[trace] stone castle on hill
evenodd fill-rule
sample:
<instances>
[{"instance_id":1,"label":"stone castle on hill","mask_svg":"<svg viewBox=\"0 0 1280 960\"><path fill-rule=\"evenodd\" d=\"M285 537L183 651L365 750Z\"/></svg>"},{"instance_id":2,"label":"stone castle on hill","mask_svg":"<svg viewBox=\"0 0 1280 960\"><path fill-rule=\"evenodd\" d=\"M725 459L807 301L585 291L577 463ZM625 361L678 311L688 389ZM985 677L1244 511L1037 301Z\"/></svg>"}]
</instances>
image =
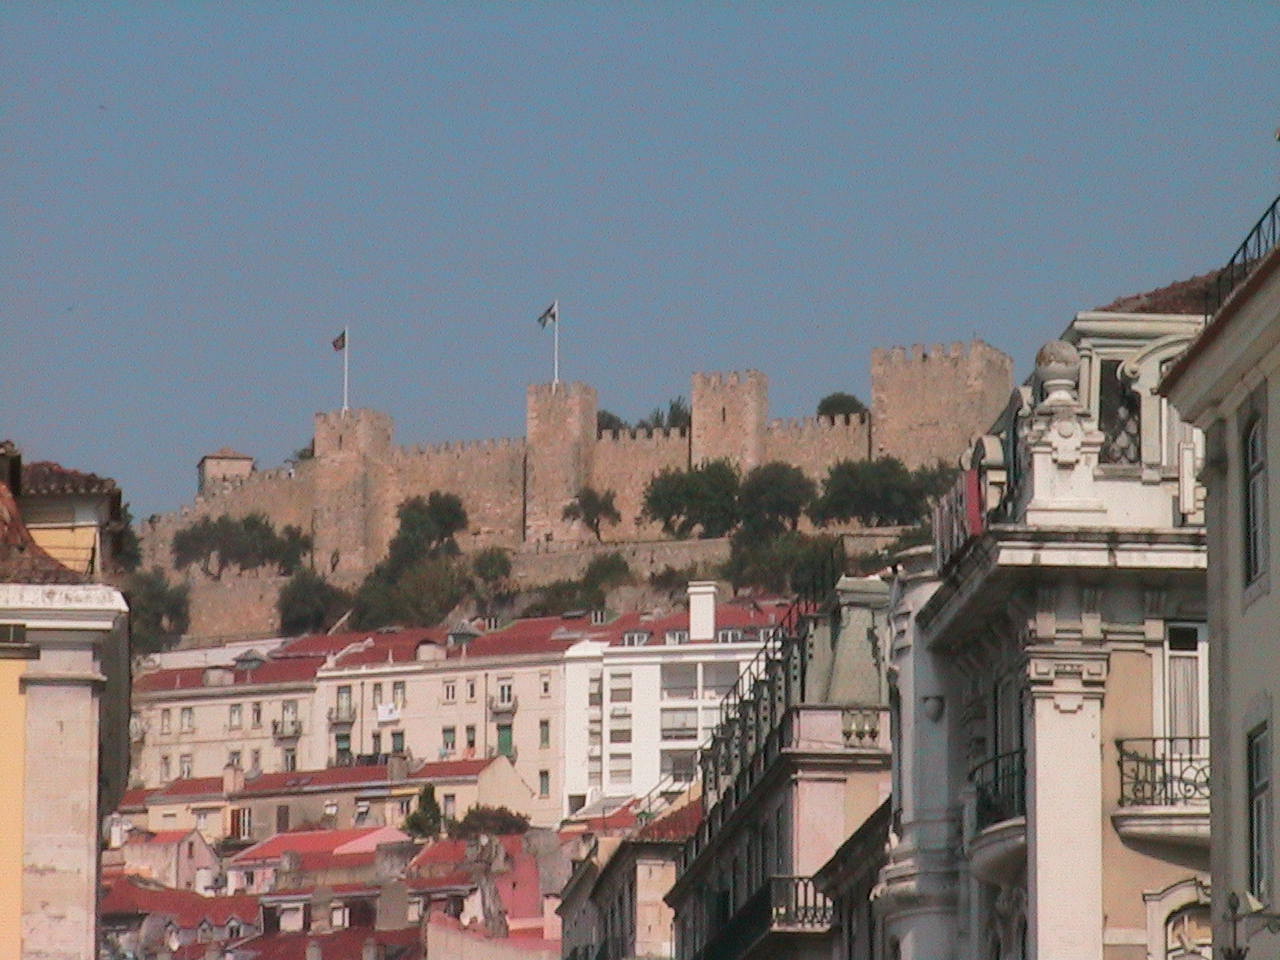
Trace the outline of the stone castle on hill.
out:
<instances>
[{"instance_id":1,"label":"stone castle on hill","mask_svg":"<svg viewBox=\"0 0 1280 960\"><path fill-rule=\"evenodd\" d=\"M586 383L536 384L527 388L526 437L418 447L396 446L390 416L371 410L320 413L315 416L313 457L288 467L257 472L252 458L225 448L200 460L198 498L180 511L151 518L142 529L145 564L171 569L170 547L174 533L203 517L264 512L277 527L294 523L313 537L315 565L340 584L356 584L383 556L396 528L396 507L406 498L438 489L461 497L471 523L459 542L465 551L495 544L518 552L556 552L595 541L583 524L562 519L563 508L583 486L614 491L622 522L601 531L610 543L663 540L660 529L640 518L644 487L659 471L725 458L744 471L775 459L795 464L819 482L836 461L893 455L913 467L953 458L1004 409L1012 388L1012 360L981 340L945 347L875 350L871 358L872 400L869 412L849 417L769 420L767 376L760 372L693 374L690 429L631 432L598 432L596 390Z\"/></svg>"}]
</instances>

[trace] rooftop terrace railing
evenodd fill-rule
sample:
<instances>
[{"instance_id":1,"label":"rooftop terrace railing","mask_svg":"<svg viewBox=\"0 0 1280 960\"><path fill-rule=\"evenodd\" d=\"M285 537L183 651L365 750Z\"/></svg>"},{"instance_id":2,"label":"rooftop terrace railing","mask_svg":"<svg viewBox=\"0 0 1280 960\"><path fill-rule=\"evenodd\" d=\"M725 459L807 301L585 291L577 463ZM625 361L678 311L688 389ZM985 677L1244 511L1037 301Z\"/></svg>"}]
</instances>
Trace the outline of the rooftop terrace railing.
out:
<instances>
[{"instance_id":1,"label":"rooftop terrace railing","mask_svg":"<svg viewBox=\"0 0 1280 960\"><path fill-rule=\"evenodd\" d=\"M1248 233L1229 261L1206 286L1204 312L1206 319L1212 318L1230 295L1249 275L1261 260L1280 243L1280 196L1278 196Z\"/></svg>"}]
</instances>

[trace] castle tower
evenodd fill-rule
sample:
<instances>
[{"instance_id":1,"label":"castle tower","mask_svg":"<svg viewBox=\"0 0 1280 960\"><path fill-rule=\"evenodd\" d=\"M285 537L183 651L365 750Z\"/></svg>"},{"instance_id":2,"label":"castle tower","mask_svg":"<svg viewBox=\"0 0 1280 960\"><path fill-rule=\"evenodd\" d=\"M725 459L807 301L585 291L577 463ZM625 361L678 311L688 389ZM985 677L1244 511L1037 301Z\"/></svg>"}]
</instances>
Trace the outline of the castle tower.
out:
<instances>
[{"instance_id":1,"label":"castle tower","mask_svg":"<svg viewBox=\"0 0 1280 960\"><path fill-rule=\"evenodd\" d=\"M379 561L396 527L395 509L399 502L392 461L394 424L390 415L374 410L356 409L316 414L313 440L315 481L312 523L315 563L319 571L341 582L358 580Z\"/></svg>"},{"instance_id":2,"label":"castle tower","mask_svg":"<svg viewBox=\"0 0 1280 960\"><path fill-rule=\"evenodd\" d=\"M527 389L525 504L525 541L556 541L580 537L562 517L564 507L590 479L597 435L596 424L598 403L596 390L588 384L561 382L557 384L532 384Z\"/></svg>"},{"instance_id":3,"label":"castle tower","mask_svg":"<svg viewBox=\"0 0 1280 960\"><path fill-rule=\"evenodd\" d=\"M763 462L768 408L768 379L761 371L749 370L725 374L695 373L692 379L692 418L691 461L693 465L719 459L728 459L744 473Z\"/></svg>"},{"instance_id":4,"label":"castle tower","mask_svg":"<svg viewBox=\"0 0 1280 960\"><path fill-rule=\"evenodd\" d=\"M872 457L895 456L909 468L932 465L940 461L953 464L974 438L987 430L1007 405L1013 385L1013 358L977 338L967 344L959 343L943 346L882 349L873 350L871 361L872 393Z\"/></svg>"},{"instance_id":5,"label":"castle tower","mask_svg":"<svg viewBox=\"0 0 1280 960\"><path fill-rule=\"evenodd\" d=\"M219 486L247 478L254 471L254 457L240 453L228 447L224 447L213 453L202 457L198 465L198 492L202 494Z\"/></svg>"}]
</instances>

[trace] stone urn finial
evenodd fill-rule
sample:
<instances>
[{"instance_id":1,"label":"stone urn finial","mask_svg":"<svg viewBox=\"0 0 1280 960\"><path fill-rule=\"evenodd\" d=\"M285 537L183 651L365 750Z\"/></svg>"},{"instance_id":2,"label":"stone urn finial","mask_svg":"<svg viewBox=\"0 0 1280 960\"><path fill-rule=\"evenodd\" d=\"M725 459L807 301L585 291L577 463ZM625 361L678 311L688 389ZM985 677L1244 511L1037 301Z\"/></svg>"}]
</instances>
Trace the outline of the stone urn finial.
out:
<instances>
[{"instance_id":1,"label":"stone urn finial","mask_svg":"<svg viewBox=\"0 0 1280 960\"><path fill-rule=\"evenodd\" d=\"M1036 356L1036 369L1045 391L1043 405L1049 407L1073 405L1078 401L1076 391L1081 365L1079 354L1073 345L1061 340L1053 340L1041 347Z\"/></svg>"}]
</instances>

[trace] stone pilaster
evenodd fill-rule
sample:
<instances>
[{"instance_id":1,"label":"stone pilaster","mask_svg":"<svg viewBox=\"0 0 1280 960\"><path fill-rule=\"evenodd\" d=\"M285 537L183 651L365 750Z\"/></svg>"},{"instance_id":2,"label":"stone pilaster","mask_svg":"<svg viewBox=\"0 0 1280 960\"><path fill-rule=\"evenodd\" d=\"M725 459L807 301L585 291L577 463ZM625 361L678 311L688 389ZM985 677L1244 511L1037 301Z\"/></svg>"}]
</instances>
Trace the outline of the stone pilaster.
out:
<instances>
[{"instance_id":1,"label":"stone pilaster","mask_svg":"<svg viewBox=\"0 0 1280 960\"><path fill-rule=\"evenodd\" d=\"M1102 901L1102 821L1098 800L1102 793L1101 712L1109 660L1105 650L1077 645L1046 644L1028 647L1029 725L1027 751L1028 895L1029 956L1044 960L1102 960L1104 919Z\"/></svg>"}]
</instances>

